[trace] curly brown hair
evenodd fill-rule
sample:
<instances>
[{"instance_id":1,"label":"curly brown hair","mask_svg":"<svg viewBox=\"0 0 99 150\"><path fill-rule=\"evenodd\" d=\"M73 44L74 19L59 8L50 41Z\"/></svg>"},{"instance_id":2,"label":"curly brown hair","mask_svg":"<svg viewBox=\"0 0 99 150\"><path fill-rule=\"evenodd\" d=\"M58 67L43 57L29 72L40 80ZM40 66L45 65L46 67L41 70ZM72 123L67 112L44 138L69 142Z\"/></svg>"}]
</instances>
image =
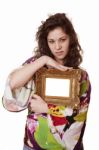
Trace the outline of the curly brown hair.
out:
<instances>
[{"instance_id":1,"label":"curly brown hair","mask_svg":"<svg viewBox=\"0 0 99 150\"><path fill-rule=\"evenodd\" d=\"M78 68L78 67L82 61L82 56L81 54L82 50L80 45L78 39L77 35L71 22L68 18L65 13L57 13L55 14L50 16L45 20L47 21L42 22L42 23L38 28L38 30L36 34L36 41L38 42L38 46L35 49L35 57L38 58L42 56L42 55L46 55L51 57L54 58L54 57L49 48L47 41L47 37L50 31L51 31L58 27L61 27L66 34L69 35L70 38L69 51L65 58L64 59L64 65L69 67Z\"/></svg>"}]
</instances>

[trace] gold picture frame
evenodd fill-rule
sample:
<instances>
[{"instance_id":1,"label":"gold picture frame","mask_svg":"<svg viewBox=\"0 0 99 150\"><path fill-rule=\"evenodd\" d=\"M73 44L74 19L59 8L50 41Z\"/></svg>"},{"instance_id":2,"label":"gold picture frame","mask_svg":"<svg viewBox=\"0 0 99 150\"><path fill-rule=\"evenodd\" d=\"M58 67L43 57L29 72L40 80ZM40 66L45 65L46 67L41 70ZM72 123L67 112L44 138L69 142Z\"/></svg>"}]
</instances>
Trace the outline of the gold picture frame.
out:
<instances>
[{"instance_id":1,"label":"gold picture frame","mask_svg":"<svg viewBox=\"0 0 99 150\"><path fill-rule=\"evenodd\" d=\"M79 82L81 77L81 69L73 69L65 71L61 71L57 69L51 68L42 67L42 68L37 71L35 75L36 93L37 94L43 98L46 102L51 104L62 105L69 106L75 108L73 107L78 107L80 102L79 98L80 84Z\"/></svg>"}]
</instances>

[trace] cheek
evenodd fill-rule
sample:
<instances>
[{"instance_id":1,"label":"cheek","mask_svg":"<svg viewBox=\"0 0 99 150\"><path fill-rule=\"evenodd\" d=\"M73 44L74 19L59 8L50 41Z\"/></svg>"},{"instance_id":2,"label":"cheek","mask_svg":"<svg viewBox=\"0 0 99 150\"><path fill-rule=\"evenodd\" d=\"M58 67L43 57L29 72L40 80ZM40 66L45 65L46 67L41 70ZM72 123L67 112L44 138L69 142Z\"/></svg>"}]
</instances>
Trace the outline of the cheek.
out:
<instances>
[{"instance_id":1,"label":"cheek","mask_svg":"<svg viewBox=\"0 0 99 150\"><path fill-rule=\"evenodd\" d=\"M49 44L50 45L48 45L51 52L54 53L54 46Z\"/></svg>"},{"instance_id":2,"label":"cheek","mask_svg":"<svg viewBox=\"0 0 99 150\"><path fill-rule=\"evenodd\" d=\"M52 45L48 44L49 49L51 50L51 46Z\"/></svg>"},{"instance_id":3,"label":"cheek","mask_svg":"<svg viewBox=\"0 0 99 150\"><path fill-rule=\"evenodd\" d=\"M69 42L66 42L64 45L64 47L66 50L67 52L69 48Z\"/></svg>"}]
</instances>

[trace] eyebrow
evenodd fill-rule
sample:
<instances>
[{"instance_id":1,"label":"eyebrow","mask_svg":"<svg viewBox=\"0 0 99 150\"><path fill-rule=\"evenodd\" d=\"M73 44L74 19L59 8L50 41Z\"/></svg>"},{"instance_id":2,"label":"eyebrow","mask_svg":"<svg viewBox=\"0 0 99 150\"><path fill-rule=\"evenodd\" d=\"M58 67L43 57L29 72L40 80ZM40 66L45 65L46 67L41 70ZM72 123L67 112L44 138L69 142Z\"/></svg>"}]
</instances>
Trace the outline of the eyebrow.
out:
<instances>
[{"instance_id":1,"label":"eyebrow","mask_svg":"<svg viewBox=\"0 0 99 150\"><path fill-rule=\"evenodd\" d=\"M65 36L61 36L59 39L63 38L67 38L69 36L67 35L63 35ZM48 38L48 40L55 40L52 38Z\"/></svg>"}]
</instances>

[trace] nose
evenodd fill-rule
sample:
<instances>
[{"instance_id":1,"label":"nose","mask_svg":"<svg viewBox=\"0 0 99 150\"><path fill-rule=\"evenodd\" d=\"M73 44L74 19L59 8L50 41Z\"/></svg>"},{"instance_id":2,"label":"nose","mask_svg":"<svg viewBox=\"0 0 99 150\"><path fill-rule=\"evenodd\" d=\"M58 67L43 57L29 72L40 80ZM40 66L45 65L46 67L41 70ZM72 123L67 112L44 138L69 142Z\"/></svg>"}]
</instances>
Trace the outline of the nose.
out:
<instances>
[{"instance_id":1,"label":"nose","mask_svg":"<svg viewBox=\"0 0 99 150\"><path fill-rule=\"evenodd\" d=\"M58 42L56 42L55 45L56 50L62 49L60 48L62 47L61 44Z\"/></svg>"}]
</instances>

